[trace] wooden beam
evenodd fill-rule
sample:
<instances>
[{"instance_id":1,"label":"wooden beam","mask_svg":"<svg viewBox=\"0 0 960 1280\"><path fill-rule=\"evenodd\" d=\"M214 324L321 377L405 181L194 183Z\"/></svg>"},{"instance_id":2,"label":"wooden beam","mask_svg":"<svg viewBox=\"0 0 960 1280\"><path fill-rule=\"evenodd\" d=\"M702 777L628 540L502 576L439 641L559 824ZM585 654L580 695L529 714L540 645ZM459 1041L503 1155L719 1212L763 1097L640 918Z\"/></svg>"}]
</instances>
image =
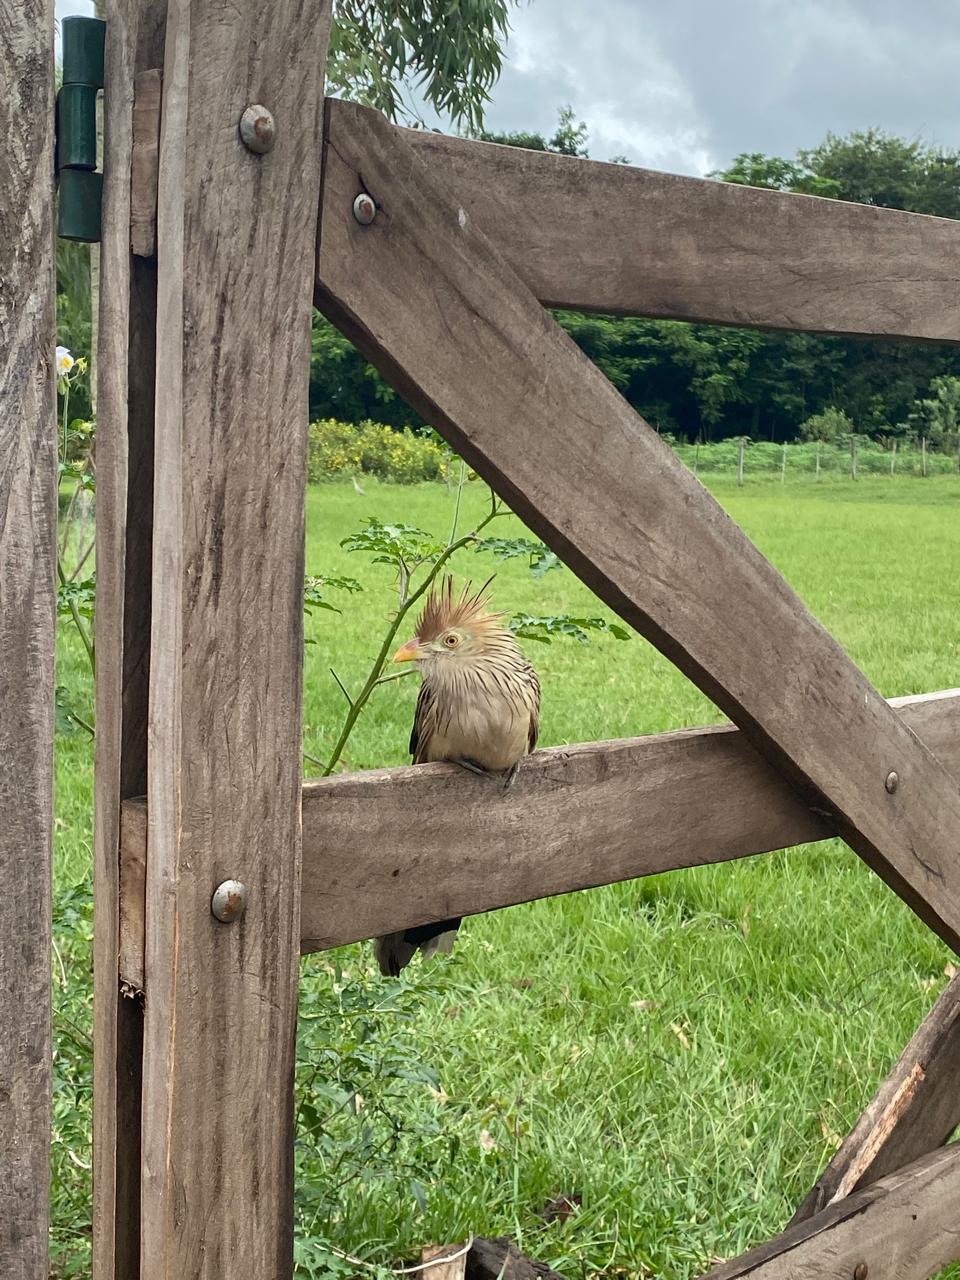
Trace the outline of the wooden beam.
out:
<instances>
[{"instance_id":1,"label":"wooden beam","mask_svg":"<svg viewBox=\"0 0 960 1280\"><path fill-rule=\"evenodd\" d=\"M49 1270L48 1243L51 1092L51 906L57 518L57 442L54 380L55 286L53 210L53 0L0 1L0 115L0 464L0 924L0 1275L15 1280L46 1280Z\"/></svg>"},{"instance_id":2,"label":"wooden beam","mask_svg":"<svg viewBox=\"0 0 960 1280\"><path fill-rule=\"evenodd\" d=\"M456 138L424 130L397 130L398 141L416 155L449 201L463 207L545 306L720 324L960 342L960 304L953 284L960 273L960 223L924 215L667 174L631 167ZM329 109L332 129L348 128L352 105L332 100Z\"/></svg>"},{"instance_id":3,"label":"wooden beam","mask_svg":"<svg viewBox=\"0 0 960 1280\"><path fill-rule=\"evenodd\" d=\"M132 258L130 240L134 78L144 68L154 67L162 60L166 0L108 0L104 108L105 169L98 336L96 706L94 829L94 1029L93 1270L94 1280L136 1280L140 1273L140 1158L143 1015L141 1004L121 997L118 967L121 871L120 802L146 790L153 474L156 296L156 262Z\"/></svg>"},{"instance_id":4,"label":"wooden beam","mask_svg":"<svg viewBox=\"0 0 960 1280\"><path fill-rule=\"evenodd\" d=\"M301 949L305 954L450 916L474 914L538 898L690 866L724 861L828 837L835 833L731 726L716 726L637 739L541 750L525 761L514 788L504 794L483 780L446 764L387 769L306 782L303 791L303 851ZM135 800L123 805L124 883L120 969L131 987L143 985L143 868L147 822L145 801ZM894 701L906 723L960 777L960 690Z\"/></svg>"},{"instance_id":5,"label":"wooden beam","mask_svg":"<svg viewBox=\"0 0 960 1280\"><path fill-rule=\"evenodd\" d=\"M878 1182L838 1202L803 1223L792 1226L776 1238L709 1272L709 1280L846 1280L881 1277L885 1280L924 1280L960 1256L960 1146L954 1145L937 1151Z\"/></svg>"},{"instance_id":6,"label":"wooden beam","mask_svg":"<svg viewBox=\"0 0 960 1280\"><path fill-rule=\"evenodd\" d=\"M949 983L864 1112L794 1216L793 1222L805 1221L826 1206L875 1181L946 1143L960 1121L960 975Z\"/></svg>"},{"instance_id":7,"label":"wooden beam","mask_svg":"<svg viewBox=\"0 0 960 1280\"><path fill-rule=\"evenodd\" d=\"M951 851L960 845L960 788L937 760L913 735L786 583L652 429L640 419L546 312L489 242L474 216L437 182L403 138L371 109L341 106L328 123L316 302L409 401L499 491L520 517L617 613L649 639L710 697L817 807L831 813L845 839L955 949L960 951L960 866ZM362 227L352 215L353 199L363 186L380 206L373 224Z\"/></svg>"},{"instance_id":8,"label":"wooden beam","mask_svg":"<svg viewBox=\"0 0 960 1280\"><path fill-rule=\"evenodd\" d=\"M298 980L304 511L312 282L309 261L319 203L323 73L331 4L289 0L169 0L166 30L159 171L156 444L149 742L145 969L150 998L144 1006L142 1280L212 1280L233 1275L288 1280L293 1266L293 1088ZM270 111L276 144L263 155L246 150L238 131L244 109L256 103ZM213 890L228 877L247 885L247 908L239 920L223 925L210 913Z\"/></svg>"}]
</instances>

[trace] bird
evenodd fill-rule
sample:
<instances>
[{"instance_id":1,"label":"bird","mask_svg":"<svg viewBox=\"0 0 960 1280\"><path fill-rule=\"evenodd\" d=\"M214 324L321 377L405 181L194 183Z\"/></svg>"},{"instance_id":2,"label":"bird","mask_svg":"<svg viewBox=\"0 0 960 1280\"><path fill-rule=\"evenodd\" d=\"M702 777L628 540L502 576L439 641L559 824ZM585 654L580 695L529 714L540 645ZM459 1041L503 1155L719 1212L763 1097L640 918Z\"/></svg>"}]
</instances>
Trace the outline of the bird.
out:
<instances>
[{"instance_id":1,"label":"bird","mask_svg":"<svg viewBox=\"0 0 960 1280\"><path fill-rule=\"evenodd\" d=\"M535 750L539 729L541 691L536 671L522 652L512 632L504 624L505 614L491 611L487 582L476 592L468 581L457 595L452 576L447 576L438 590L432 587L417 623L414 637L396 651L393 662L415 662L422 677L409 748L414 764L447 760L479 775L502 774L504 788L512 785L523 757ZM374 953L382 975L396 977L420 949L426 959L438 951L449 951L461 921L459 917L388 934L374 941Z\"/></svg>"}]
</instances>

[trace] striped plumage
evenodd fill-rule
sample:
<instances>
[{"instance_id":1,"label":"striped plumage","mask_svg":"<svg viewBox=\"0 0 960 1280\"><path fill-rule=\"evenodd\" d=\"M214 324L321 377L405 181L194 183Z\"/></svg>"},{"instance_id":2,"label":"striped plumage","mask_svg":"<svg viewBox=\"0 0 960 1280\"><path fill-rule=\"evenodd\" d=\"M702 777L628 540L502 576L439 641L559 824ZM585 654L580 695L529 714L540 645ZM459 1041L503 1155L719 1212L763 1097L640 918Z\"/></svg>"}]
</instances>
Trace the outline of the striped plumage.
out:
<instances>
[{"instance_id":1,"label":"striped plumage","mask_svg":"<svg viewBox=\"0 0 960 1280\"><path fill-rule=\"evenodd\" d=\"M505 773L505 786L511 785L522 757L535 749L539 727L540 689L536 673L520 650L512 633L503 626L503 615L490 611L485 588L473 593L469 583L457 597L451 578L446 579L440 592L430 594L417 625L416 636L399 650L393 660L417 662L422 678L410 743L413 762L450 761L476 772ZM460 919L443 921L377 938L373 947L382 973L397 975L420 947L425 956L450 947Z\"/></svg>"}]
</instances>

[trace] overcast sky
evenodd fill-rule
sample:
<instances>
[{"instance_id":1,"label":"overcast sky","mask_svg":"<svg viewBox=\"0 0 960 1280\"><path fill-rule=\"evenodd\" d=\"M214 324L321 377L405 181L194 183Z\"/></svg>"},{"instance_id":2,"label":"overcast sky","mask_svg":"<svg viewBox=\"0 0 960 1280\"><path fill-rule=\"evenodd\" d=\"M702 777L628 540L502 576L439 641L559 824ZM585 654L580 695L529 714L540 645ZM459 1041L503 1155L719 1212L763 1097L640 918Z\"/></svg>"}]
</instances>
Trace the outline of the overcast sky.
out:
<instances>
[{"instance_id":1,"label":"overcast sky","mask_svg":"<svg viewBox=\"0 0 960 1280\"><path fill-rule=\"evenodd\" d=\"M960 147L960 9L955 0L589 0L524 0L514 11L505 67L487 114L490 129L553 132L558 107L569 103L590 128L590 152L598 160L622 153L632 164L697 175L725 165L741 150L792 156L798 148L816 145L830 129L838 134L871 126L952 149ZM58 15L93 10L84 0L57 0Z\"/></svg>"}]
</instances>

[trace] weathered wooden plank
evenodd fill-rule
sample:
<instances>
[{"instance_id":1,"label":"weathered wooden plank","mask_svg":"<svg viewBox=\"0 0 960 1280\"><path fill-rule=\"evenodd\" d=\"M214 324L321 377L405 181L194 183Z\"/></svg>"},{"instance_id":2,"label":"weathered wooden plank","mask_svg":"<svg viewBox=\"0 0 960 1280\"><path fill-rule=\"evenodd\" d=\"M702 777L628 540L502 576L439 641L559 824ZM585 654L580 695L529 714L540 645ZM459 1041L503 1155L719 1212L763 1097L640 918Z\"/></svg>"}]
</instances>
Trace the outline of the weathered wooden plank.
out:
<instances>
[{"instance_id":1,"label":"weathered wooden plank","mask_svg":"<svg viewBox=\"0 0 960 1280\"><path fill-rule=\"evenodd\" d=\"M156 222L159 164L160 115L162 84L162 71L158 68L151 68L139 73L135 79L133 117L133 145L130 182L130 243L131 251L135 256L152 257L156 252Z\"/></svg>"},{"instance_id":2,"label":"weathered wooden plank","mask_svg":"<svg viewBox=\"0 0 960 1280\"><path fill-rule=\"evenodd\" d=\"M527 1257L506 1237L475 1239L466 1259L466 1280L565 1280L562 1276L544 1264Z\"/></svg>"},{"instance_id":3,"label":"weathered wooden plank","mask_svg":"<svg viewBox=\"0 0 960 1280\"><path fill-rule=\"evenodd\" d=\"M397 130L405 143L425 164L438 186L477 221L529 288L545 305L700 322L960 342L960 305L954 284L960 273L960 226L957 222L898 211L746 187L451 137L427 131ZM333 128L340 114L349 119L349 105L331 102Z\"/></svg>"},{"instance_id":4,"label":"weathered wooden plank","mask_svg":"<svg viewBox=\"0 0 960 1280\"><path fill-rule=\"evenodd\" d=\"M471 214L439 185L404 140L375 111L345 104L333 114L328 133L316 300L319 306L600 597L674 661L817 806L833 813L842 836L955 950L960 948L960 789L803 605L799 598L666 445L565 335L491 245ZM381 210L371 226L361 226L352 215L352 201L363 186ZM894 770L900 782L889 792L884 782Z\"/></svg>"},{"instance_id":5,"label":"weathered wooden plank","mask_svg":"<svg viewBox=\"0 0 960 1280\"><path fill-rule=\"evenodd\" d=\"M880 1277L884 1280L925 1280L960 1255L960 1145L950 1145L837 1202L805 1222L792 1226L778 1237L709 1272L709 1280L845 1280Z\"/></svg>"},{"instance_id":6,"label":"weathered wooden plank","mask_svg":"<svg viewBox=\"0 0 960 1280\"><path fill-rule=\"evenodd\" d=\"M256 1276L260 1280L289 1280L292 1268L293 1083L298 966L303 554L311 286L309 263L319 201L323 70L331 6L290 0L169 0L165 46L158 204L157 398L148 793L150 802L146 894L146 984L143 1113L142 1276L147 1280ZM266 105L276 121L276 146L257 156L242 145L237 127L245 107ZM249 893L243 919L225 926L211 916L211 892L227 876L243 880Z\"/></svg>"},{"instance_id":7,"label":"weathered wooden plank","mask_svg":"<svg viewBox=\"0 0 960 1280\"><path fill-rule=\"evenodd\" d=\"M639 876L742 857L830 836L833 832L733 727L717 726L630 740L541 750L525 761L513 789L492 799L489 783L446 764L379 770L306 782L303 791L303 850L301 950L306 953L453 916L466 915ZM146 837L146 803L137 799L123 806L124 887L121 932L121 972L133 988L143 986L143 860ZM894 701L906 724L960 776L960 690Z\"/></svg>"},{"instance_id":8,"label":"weathered wooden plank","mask_svg":"<svg viewBox=\"0 0 960 1280\"><path fill-rule=\"evenodd\" d=\"M805 1221L827 1205L891 1173L948 1141L960 1121L960 975L950 982L916 1032L881 1087L795 1214L793 1222Z\"/></svg>"},{"instance_id":9,"label":"weathered wooden plank","mask_svg":"<svg viewBox=\"0 0 960 1280\"><path fill-rule=\"evenodd\" d=\"M140 1253L140 1131L143 1018L140 1004L119 996L120 801L146 791L146 733L149 659L156 286L155 264L131 258L131 170L133 162L133 89L136 75L162 61L166 0L108 0L104 109L104 197L101 254L98 378L97 494L96 739L94 822L94 1128L93 1273L96 1280L138 1280Z\"/></svg>"},{"instance_id":10,"label":"weathered wooden plank","mask_svg":"<svg viewBox=\"0 0 960 1280\"><path fill-rule=\"evenodd\" d=\"M0 180L0 762L0 1068L0 1275L11 1280L47 1280L48 1246L51 1073L51 881L52 855L57 444L54 381L55 283L53 213L53 0L0 1Z\"/></svg>"}]
</instances>

